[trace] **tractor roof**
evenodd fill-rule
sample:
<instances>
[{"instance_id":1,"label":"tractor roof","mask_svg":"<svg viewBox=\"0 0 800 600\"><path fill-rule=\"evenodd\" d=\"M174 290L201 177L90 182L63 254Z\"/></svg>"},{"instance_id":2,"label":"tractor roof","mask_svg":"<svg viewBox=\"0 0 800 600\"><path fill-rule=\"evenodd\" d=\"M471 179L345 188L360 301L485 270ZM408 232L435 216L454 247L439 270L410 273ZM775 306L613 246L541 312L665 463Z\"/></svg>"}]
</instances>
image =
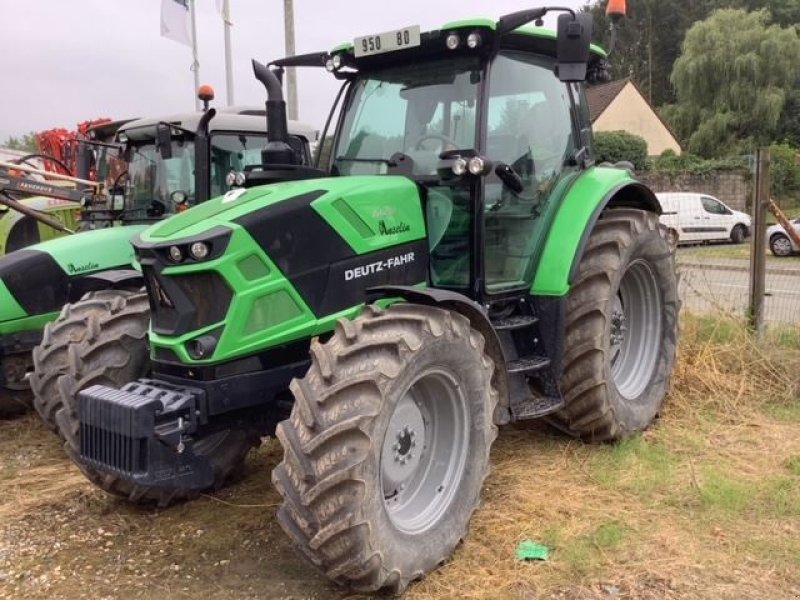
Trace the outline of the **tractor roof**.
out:
<instances>
[{"instance_id":1,"label":"tractor roof","mask_svg":"<svg viewBox=\"0 0 800 600\"><path fill-rule=\"evenodd\" d=\"M556 31L531 25L525 25L514 30L511 34L504 36L504 40L508 40L510 46L520 49L548 55L555 56L557 35ZM496 30L497 24L495 20L483 17L449 22L437 30L422 32L423 41L426 38L439 37L453 31L474 30L485 30L493 34ZM351 53L353 49L353 42L345 42L338 45L331 50L330 54L343 53ZM597 45L591 44L591 52L594 57L601 58L607 58L606 50Z\"/></svg>"},{"instance_id":2,"label":"tractor roof","mask_svg":"<svg viewBox=\"0 0 800 600\"><path fill-rule=\"evenodd\" d=\"M217 109L217 115L209 122L209 131L240 131L266 133L266 112L264 106L236 106ZM196 131L203 112L188 112L186 113L134 120L120 127L119 132L123 132L130 138L153 138L155 134L155 126L160 122L169 123L191 131ZM289 134L303 136L310 141L315 141L318 133L316 128L303 122L289 120L288 124Z\"/></svg>"}]
</instances>

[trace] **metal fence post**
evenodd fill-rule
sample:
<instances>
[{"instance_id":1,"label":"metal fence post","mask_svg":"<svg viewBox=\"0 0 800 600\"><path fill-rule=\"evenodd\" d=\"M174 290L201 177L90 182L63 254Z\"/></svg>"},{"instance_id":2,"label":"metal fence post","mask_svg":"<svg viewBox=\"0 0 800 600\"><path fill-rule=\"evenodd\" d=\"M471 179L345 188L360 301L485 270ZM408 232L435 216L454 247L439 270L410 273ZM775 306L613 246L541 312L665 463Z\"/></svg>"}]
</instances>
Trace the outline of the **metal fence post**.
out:
<instances>
[{"instance_id":1,"label":"metal fence post","mask_svg":"<svg viewBox=\"0 0 800 600\"><path fill-rule=\"evenodd\" d=\"M770 197L770 150L766 148L761 148L757 151L752 220L753 231L750 258L750 268L748 326L758 335L762 334L763 327L766 272L766 212Z\"/></svg>"}]
</instances>

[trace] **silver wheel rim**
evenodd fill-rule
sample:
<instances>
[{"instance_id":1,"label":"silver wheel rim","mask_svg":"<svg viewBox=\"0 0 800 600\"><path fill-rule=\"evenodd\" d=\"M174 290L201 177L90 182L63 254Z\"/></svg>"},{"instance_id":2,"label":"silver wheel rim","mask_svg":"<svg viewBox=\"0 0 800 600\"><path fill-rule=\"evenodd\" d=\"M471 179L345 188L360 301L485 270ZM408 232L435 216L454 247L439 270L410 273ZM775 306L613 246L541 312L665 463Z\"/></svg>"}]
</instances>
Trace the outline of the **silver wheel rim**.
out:
<instances>
[{"instance_id":1,"label":"silver wheel rim","mask_svg":"<svg viewBox=\"0 0 800 600\"><path fill-rule=\"evenodd\" d=\"M442 370L430 370L417 379L398 402L390 419L383 441L381 455L381 482L386 511L393 525L405 533L416 534L428 530L441 518L454 499L466 466L469 437L469 422L466 396L453 375Z\"/></svg>"},{"instance_id":2,"label":"silver wheel rim","mask_svg":"<svg viewBox=\"0 0 800 600\"><path fill-rule=\"evenodd\" d=\"M791 244L788 238L783 236L779 236L774 239L772 243L775 254L783 256L787 255L791 253Z\"/></svg>"},{"instance_id":3,"label":"silver wheel rim","mask_svg":"<svg viewBox=\"0 0 800 600\"><path fill-rule=\"evenodd\" d=\"M649 384L655 371L660 348L660 342L662 334L662 302L659 288L654 271L648 262L639 259L632 262L627 269L620 283L619 290L613 301L610 332L611 370L612 377L619 393L627 399L633 399L639 396Z\"/></svg>"}]
</instances>

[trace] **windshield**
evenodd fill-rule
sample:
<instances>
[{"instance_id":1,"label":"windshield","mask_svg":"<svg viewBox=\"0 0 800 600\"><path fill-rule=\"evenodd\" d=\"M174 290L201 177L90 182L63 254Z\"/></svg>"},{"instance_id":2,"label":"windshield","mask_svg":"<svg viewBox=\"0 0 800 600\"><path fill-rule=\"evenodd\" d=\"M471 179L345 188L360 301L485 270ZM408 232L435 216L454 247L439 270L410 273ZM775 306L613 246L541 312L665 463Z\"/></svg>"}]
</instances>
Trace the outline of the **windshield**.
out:
<instances>
[{"instance_id":1,"label":"windshield","mask_svg":"<svg viewBox=\"0 0 800 600\"><path fill-rule=\"evenodd\" d=\"M190 204L194 204L194 142L175 139L171 143L172 158L163 159L153 140L130 147L130 160L128 166L128 179L127 210L133 211L154 209L154 202L161 204L165 211L174 212L170 195L179 190L187 193Z\"/></svg>"},{"instance_id":2,"label":"windshield","mask_svg":"<svg viewBox=\"0 0 800 600\"><path fill-rule=\"evenodd\" d=\"M388 173L401 157L412 164L411 173L418 175L434 174L441 151L476 147L476 108L481 71L478 59L473 56L384 69L373 72L355 82L346 110L341 135L337 141L333 164L335 173L346 175Z\"/></svg>"},{"instance_id":3,"label":"windshield","mask_svg":"<svg viewBox=\"0 0 800 600\"><path fill-rule=\"evenodd\" d=\"M175 212L176 206L170 198L175 191L184 192L188 198L188 207L197 204L195 185L195 145L193 141L174 137L171 146L171 158L164 159L153 140L148 140L130 147L128 171L127 211L147 211L149 216L160 216L161 209L167 213ZM266 134L224 132L212 134L210 142L211 148L211 197L222 195L229 189L224 180L230 171L242 171L248 166L261 164L261 151L268 142Z\"/></svg>"}]
</instances>

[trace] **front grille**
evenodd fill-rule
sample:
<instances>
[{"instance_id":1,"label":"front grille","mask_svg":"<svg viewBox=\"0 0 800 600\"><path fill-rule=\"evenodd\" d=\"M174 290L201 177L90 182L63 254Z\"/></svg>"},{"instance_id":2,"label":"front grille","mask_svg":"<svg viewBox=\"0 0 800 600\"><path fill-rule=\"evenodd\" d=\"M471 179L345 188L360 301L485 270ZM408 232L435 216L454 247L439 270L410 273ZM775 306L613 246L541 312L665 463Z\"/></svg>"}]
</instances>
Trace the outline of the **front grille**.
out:
<instances>
[{"instance_id":1,"label":"front grille","mask_svg":"<svg viewBox=\"0 0 800 600\"><path fill-rule=\"evenodd\" d=\"M175 336L184 334L224 320L231 302L233 295L225 280L217 273L212 271L179 275L166 275L158 273L152 266L142 263L142 267L147 287L152 313L153 328L156 333Z\"/></svg>"}]
</instances>

